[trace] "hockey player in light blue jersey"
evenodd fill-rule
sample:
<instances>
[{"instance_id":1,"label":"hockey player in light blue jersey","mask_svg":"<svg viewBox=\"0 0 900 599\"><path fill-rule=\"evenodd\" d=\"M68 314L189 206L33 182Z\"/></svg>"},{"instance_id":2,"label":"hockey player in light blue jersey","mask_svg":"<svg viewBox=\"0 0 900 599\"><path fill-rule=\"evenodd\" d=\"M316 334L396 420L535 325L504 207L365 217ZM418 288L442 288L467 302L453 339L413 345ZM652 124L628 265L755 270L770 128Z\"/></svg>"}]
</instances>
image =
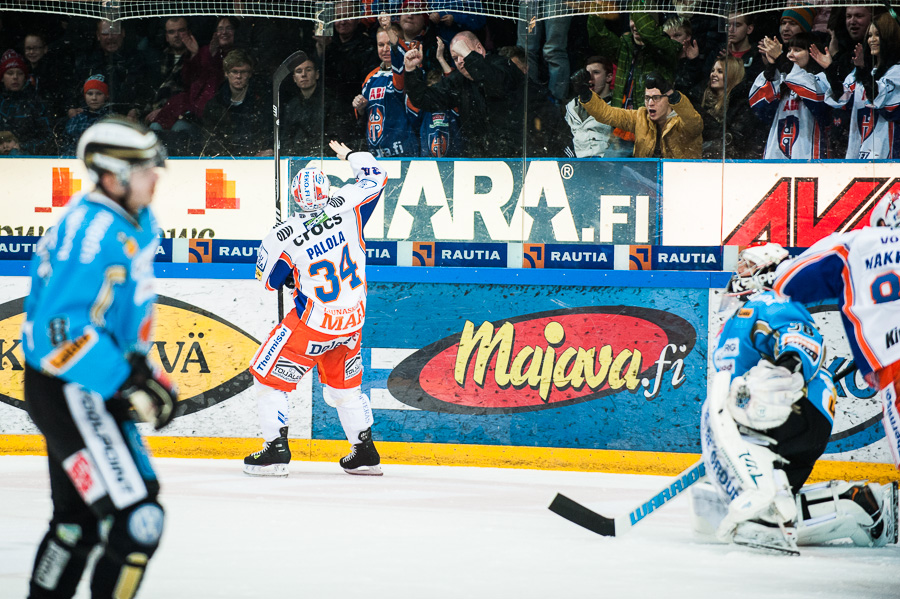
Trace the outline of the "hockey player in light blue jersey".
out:
<instances>
[{"instance_id":1,"label":"hockey player in light blue jersey","mask_svg":"<svg viewBox=\"0 0 900 599\"><path fill-rule=\"evenodd\" d=\"M133 597L162 534L164 515L157 498L160 487L129 409L158 429L171 422L177 395L169 382L149 365L146 355L151 345L154 300L153 265L158 239L156 223L149 208L165 153L153 132L116 117L98 122L82 135L77 151L97 189L72 197L60 221L39 241L31 266L31 290L27 299L23 336L25 363L25 402L28 413L46 439L53 510L49 530L39 546L30 585L30 598L72 598L94 546L102 543L104 549L96 563L91 582L91 597ZM107 532L101 539L101 522Z\"/></svg>"},{"instance_id":2,"label":"hockey player in light blue jersey","mask_svg":"<svg viewBox=\"0 0 900 599\"><path fill-rule=\"evenodd\" d=\"M723 301L723 309L734 309L718 336L712 360L717 373L701 414L701 446L709 482L698 484L692 494L695 510L695 529L723 541L781 553L797 554L797 546L847 539L863 547L897 542L897 483L884 485L836 481L804 486L816 462L829 443L837 394L830 374L823 366L824 342L811 314L802 305L771 292L777 265L788 258L788 252L775 243L759 243L744 249Z\"/></svg>"}]
</instances>

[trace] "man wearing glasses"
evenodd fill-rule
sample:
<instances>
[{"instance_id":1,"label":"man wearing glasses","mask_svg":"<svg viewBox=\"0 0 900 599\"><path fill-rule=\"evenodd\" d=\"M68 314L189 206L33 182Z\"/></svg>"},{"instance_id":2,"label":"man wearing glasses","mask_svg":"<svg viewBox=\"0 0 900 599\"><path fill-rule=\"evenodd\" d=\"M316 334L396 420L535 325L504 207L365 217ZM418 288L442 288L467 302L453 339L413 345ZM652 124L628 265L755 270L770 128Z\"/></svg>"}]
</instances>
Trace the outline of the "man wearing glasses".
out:
<instances>
[{"instance_id":1,"label":"man wearing glasses","mask_svg":"<svg viewBox=\"0 0 900 599\"><path fill-rule=\"evenodd\" d=\"M673 89L672 84L656 73L650 73L645 80L644 105L636 110L613 108L595 94L585 82L578 85L579 102L590 116L594 117L597 121L635 134L634 157L649 158L701 159L703 120L685 96Z\"/></svg>"}]
</instances>

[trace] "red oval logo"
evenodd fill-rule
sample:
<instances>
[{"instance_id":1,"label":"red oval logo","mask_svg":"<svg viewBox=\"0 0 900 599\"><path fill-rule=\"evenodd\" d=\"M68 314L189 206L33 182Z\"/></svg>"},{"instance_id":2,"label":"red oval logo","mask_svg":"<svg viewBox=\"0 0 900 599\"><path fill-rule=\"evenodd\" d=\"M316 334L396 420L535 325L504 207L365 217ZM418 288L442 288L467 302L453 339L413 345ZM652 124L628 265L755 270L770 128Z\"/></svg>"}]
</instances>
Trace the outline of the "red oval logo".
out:
<instances>
[{"instance_id":1,"label":"red oval logo","mask_svg":"<svg viewBox=\"0 0 900 599\"><path fill-rule=\"evenodd\" d=\"M427 346L406 359L391 372L387 383L390 393L401 402L420 409L438 412L473 414L509 413L554 408L595 399L627 390L632 392L648 385L647 375L657 373L657 359L664 355L670 361L681 359L690 352L696 342L696 332L691 324L679 316L658 310L631 306L600 306L536 313L497 322L465 323L463 331Z\"/></svg>"}]
</instances>

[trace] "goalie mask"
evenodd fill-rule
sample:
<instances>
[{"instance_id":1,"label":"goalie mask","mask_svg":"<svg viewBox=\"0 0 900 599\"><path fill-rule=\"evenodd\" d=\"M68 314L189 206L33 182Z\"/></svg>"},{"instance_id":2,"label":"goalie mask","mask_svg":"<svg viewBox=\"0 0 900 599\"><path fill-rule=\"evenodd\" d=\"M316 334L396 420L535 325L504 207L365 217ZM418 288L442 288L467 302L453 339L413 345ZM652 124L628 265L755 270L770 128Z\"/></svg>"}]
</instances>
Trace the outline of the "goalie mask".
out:
<instances>
[{"instance_id":1,"label":"goalie mask","mask_svg":"<svg viewBox=\"0 0 900 599\"><path fill-rule=\"evenodd\" d=\"M756 242L743 250L740 254L735 272L732 276L726 288L720 311L733 307L733 302L728 301L729 298L738 298L739 302L745 301L754 293L772 289L776 276L775 272L779 264L790 257L788 253L780 244L765 242Z\"/></svg>"},{"instance_id":2,"label":"goalie mask","mask_svg":"<svg viewBox=\"0 0 900 599\"><path fill-rule=\"evenodd\" d=\"M166 157L165 150L155 134L141 125L133 123L121 117L109 117L99 121L84 132L79 140L77 151L77 157L84 162L90 178L95 184L99 182L101 175L106 172L112 173L122 185L127 187L134 170L164 166Z\"/></svg>"},{"instance_id":3,"label":"goalie mask","mask_svg":"<svg viewBox=\"0 0 900 599\"><path fill-rule=\"evenodd\" d=\"M327 176L318 168L308 167L298 172L291 184L291 195L301 211L306 212L317 212L323 209L328 202L330 186Z\"/></svg>"},{"instance_id":4,"label":"goalie mask","mask_svg":"<svg viewBox=\"0 0 900 599\"><path fill-rule=\"evenodd\" d=\"M871 212L870 219L870 225L874 227L888 227L894 229L900 228L900 195L894 194L888 194L879 201Z\"/></svg>"}]
</instances>

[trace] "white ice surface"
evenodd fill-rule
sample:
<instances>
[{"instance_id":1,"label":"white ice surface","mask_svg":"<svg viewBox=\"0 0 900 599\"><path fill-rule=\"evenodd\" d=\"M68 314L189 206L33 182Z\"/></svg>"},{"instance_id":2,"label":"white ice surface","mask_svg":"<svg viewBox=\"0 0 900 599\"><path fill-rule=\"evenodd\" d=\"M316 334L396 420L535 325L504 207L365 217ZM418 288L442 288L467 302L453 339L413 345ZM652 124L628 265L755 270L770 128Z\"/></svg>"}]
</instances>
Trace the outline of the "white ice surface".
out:
<instances>
[{"instance_id":1,"label":"white ice surface","mask_svg":"<svg viewBox=\"0 0 900 599\"><path fill-rule=\"evenodd\" d=\"M759 555L736 547L698 543L689 529L688 498L675 500L620 538L605 538L575 526L546 509L558 491L608 516L620 515L661 487L666 479L658 477L527 470L384 465L384 477L350 477L332 463L293 462L289 479L250 478L242 474L240 461L158 459L155 463L163 484L162 500L167 510L166 532L138 596L142 599L281 598L417 599L642 598L866 599L900 597L900 546L866 550L850 546L803 548L800 558ZM0 456L0 599L24 598L35 549L51 516L45 458ZM89 597L84 583L76 597Z\"/></svg>"}]
</instances>

